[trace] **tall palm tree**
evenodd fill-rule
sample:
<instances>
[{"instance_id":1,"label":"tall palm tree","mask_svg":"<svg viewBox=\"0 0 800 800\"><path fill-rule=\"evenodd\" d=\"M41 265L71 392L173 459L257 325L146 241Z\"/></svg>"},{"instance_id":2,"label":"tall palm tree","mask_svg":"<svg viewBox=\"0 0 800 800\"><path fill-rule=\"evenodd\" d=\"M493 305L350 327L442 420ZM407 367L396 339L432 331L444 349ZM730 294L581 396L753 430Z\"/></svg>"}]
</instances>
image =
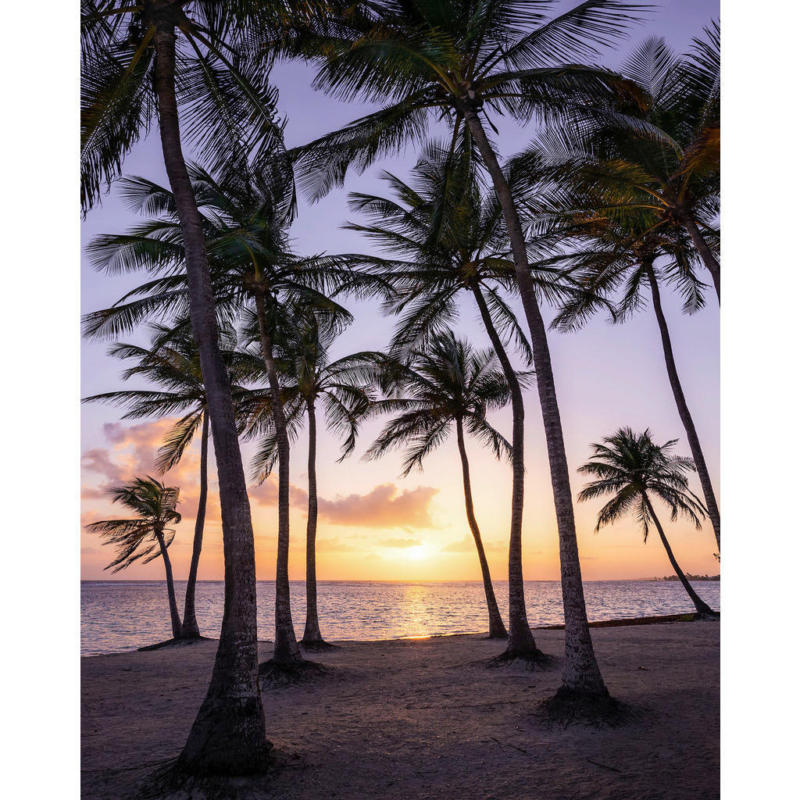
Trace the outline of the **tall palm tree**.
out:
<instances>
[{"instance_id":1,"label":"tall palm tree","mask_svg":"<svg viewBox=\"0 0 800 800\"><path fill-rule=\"evenodd\" d=\"M314 84L344 100L356 97L386 103L382 109L302 148L298 163L308 187L318 196L343 180L349 164L362 169L381 156L423 139L431 118L446 119L453 127L454 141L466 126L491 178L510 240L516 279L529 329L550 466L560 544L561 572L565 619L565 663L560 697L579 702L608 696L594 653L584 599L568 467L546 331L529 266L524 234L511 188L484 125L493 126L489 113L509 114L524 123L536 115L558 114L578 103L595 103L611 94L635 92L635 88L609 71L575 64L576 60L597 55L598 49L621 36L643 7L616 0L589 0L550 20L544 12L551 3L534 0L509 0L487 3L476 0L396 0L365 3L331 16L325 24L293 26L292 36L283 37L282 52L323 62Z\"/></svg>"},{"instance_id":2,"label":"tall palm tree","mask_svg":"<svg viewBox=\"0 0 800 800\"><path fill-rule=\"evenodd\" d=\"M608 495L614 495L598 512L596 531L618 520L627 513L633 513L640 524L646 543L651 523L655 526L673 568L699 614L703 616L717 616L696 593L678 564L652 503L652 497L658 498L668 506L673 522L680 515L687 517L699 529L705 512L701 502L689 491L686 473L695 469L691 459L675 456L670 451L678 440L671 440L661 445L655 444L648 429L638 434L626 427L603 439L603 444L592 444L593 452L591 459L579 468L579 472L597 478L585 486L578 496L580 502Z\"/></svg>"},{"instance_id":3,"label":"tall palm tree","mask_svg":"<svg viewBox=\"0 0 800 800\"><path fill-rule=\"evenodd\" d=\"M260 164L282 147L281 127L275 119L275 95L262 59L243 58L254 50L246 46L264 14L263 3L243 2L222 5L201 0L141 0L133 5L123 0L82 0L81 168L83 205L86 210L98 200L104 182L117 176L130 149L157 119L166 170L174 196L182 238L192 332L200 355L218 471L225 558L225 609L218 650L209 688L179 760L180 769L191 773L230 774L259 772L267 767L269 750L258 683L254 541L247 493L228 378L218 347L213 291L200 216L183 155L178 112L183 112L183 129L200 151L217 164L237 164L249 158Z\"/></svg>"},{"instance_id":4,"label":"tall palm tree","mask_svg":"<svg viewBox=\"0 0 800 800\"><path fill-rule=\"evenodd\" d=\"M489 615L489 635L493 638L505 638L507 633L498 609L481 535L474 509L469 464L465 441L465 431L492 449L496 457L511 457L513 447L486 419L487 410L507 405L511 392L503 372L497 369L498 362L491 350L474 350L469 343L457 339L452 331L446 330L432 335L424 350L412 349L406 362L389 362L385 381L395 396L373 402L372 413L396 413L367 451L367 458L376 458L395 448L407 448L402 473L405 477L415 467L421 469L425 456L443 443L454 426L460 456L467 521L476 545Z\"/></svg>"},{"instance_id":5,"label":"tall palm tree","mask_svg":"<svg viewBox=\"0 0 800 800\"><path fill-rule=\"evenodd\" d=\"M113 503L119 503L136 514L135 518L102 520L86 525L86 529L105 538L103 543L116 546L117 552L113 561L105 568L117 573L139 560L146 564L160 556L164 563L173 636L177 640L181 635L181 622L176 602L172 568L167 550L175 537L175 529L167 526L181 522L181 515L175 510L180 496L178 489L166 486L154 478L148 476L144 478L138 477L129 483L109 490Z\"/></svg>"},{"instance_id":6,"label":"tall palm tree","mask_svg":"<svg viewBox=\"0 0 800 800\"><path fill-rule=\"evenodd\" d=\"M352 316L330 297L345 292L365 294L376 290L381 283L330 256L297 257L288 248L288 227L292 217L291 171L276 168L258 175L244 167L215 177L198 165L189 165L188 170L201 216L217 316L232 321L246 311L255 318L260 350L273 399L278 460L278 547L276 573L275 635L272 663L284 671L303 662L292 624L288 570L289 538L289 444L274 353L274 338L286 321L287 311L299 303L320 309L346 322ZM173 193L151 181L136 177L122 182L123 194L135 209L158 215L125 234L100 236L88 247L95 266L106 271L147 269L158 276L135 289L110 308L87 315L83 329L89 336L115 335L148 318L184 312L187 294L184 276L178 272L185 256Z\"/></svg>"},{"instance_id":7,"label":"tall palm tree","mask_svg":"<svg viewBox=\"0 0 800 800\"><path fill-rule=\"evenodd\" d=\"M359 422L368 410L371 399L370 384L375 374L378 353L357 353L330 361L329 350L341 325L329 315L298 306L290 313L275 341L275 356L288 437L295 440L305 417L308 424L308 507L306 541L306 620L301 644L310 650L331 647L323 639L320 629L317 598L316 543L318 504L316 469L317 459L317 410L321 403L327 427L345 438L339 462L352 452L357 437ZM246 420L246 436L258 436L261 444L253 462L257 479L263 480L270 474L278 457L272 391L252 390L243 397L241 408Z\"/></svg>"},{"instance_id":8,"label":"tall palm tree","mask_svg":"<svg viewBox=\"0 0 800 800\"><path fill-rule=\"evenodd\" d=\"M388 257L362 255L350 256L393 289L384 306L401 316L392 343L396 351L423 345L430 336L443 330L458 313L458 298L468 296L474 301L508 383L512 410L512 495L509 546L509 633L507 651L509 657L535 656L538 652L527 620L522 563L522 530L524 491L524 405L522 389L506 348L511 341L529 361L532 355L527 340L503 294L516 290L513 262L509 256L502 212L494 196L482 197L469 145L465 140L456 154L431 141L413 171L413 182L409 184L386 172L384 179L392 191L390 197L351 193L349 207L366 215L370 224L348 224L349 229L361 232L378 244ZM554 281L554 271L546 267L533 274L540 291L552 299L564 299L570 289L565 281Z\"/></svg>"},{"instance_id":9,"label":"tall palm tree","mask_svg":"<svg viewBox=\"0 0 800 800\"><path fill-rule=\"evenodd\" d=\"M175 331L161 325L153 325L153 343L149 349L133 344L117 343L109 350L110 356L124 360L135 359L137 363L124 371L123 378L141 377L158 385L160 389L120 390L85 397L82 402L103 402L128 408L122 419L169 416L178 413L184 413L166 434L164 443L159 450L155 465L162 474L177 465L200 430L199 492L191 561L187 579L183 617L180 630L180 639L200 638L195 608L196 581L202 547L208 486L209 423L207 398L203 382L198 352L189 330L184 326ZM231 329L221 328L219 342L221 354L234 379L239 375L242 355L236 352L236 335ZM242 395L244 389L234 384L231 388L234 398Z\"/></svg>"}]
</instances>

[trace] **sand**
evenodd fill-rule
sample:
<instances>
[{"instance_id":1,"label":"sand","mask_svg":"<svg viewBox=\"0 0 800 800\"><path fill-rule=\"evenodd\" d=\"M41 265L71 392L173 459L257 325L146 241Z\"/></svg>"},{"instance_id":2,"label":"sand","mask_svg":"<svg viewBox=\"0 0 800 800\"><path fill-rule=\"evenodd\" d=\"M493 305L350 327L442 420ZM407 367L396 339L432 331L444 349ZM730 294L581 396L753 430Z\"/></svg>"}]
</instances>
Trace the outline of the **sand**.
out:
<instances>
[{"instance_id":1,"label":"sand","mask_svg":"<svg viewBox=\"0 0 800 800\"><path fill-rule=\"evenodd\" d=\"M280 767L266 776L239 782L230 790L233 798L496 798L529 798L533 800L684 800L712 800L719 795L719 624L715 622L678 622L669 624L594 629L593 636L600 664L612 694L638 711L633 720L618 728L549 725L535 713L539 702L553 694L559 683L560 666L548 672L529 672L521 666L487 669L483 664L502 647L477 635L414 640L351 643L311 657L333 669L314 683L263 691L268 736L278 752ZM213 640L194 645L82 659L82 798L138 798L137 786L149 773L178 754L207 687L216 646ZM539 630L536 641L546 653L563 653L563 631ZM271 646L263 644L263 656L267 659Z\"/></svg>"}]
</instances>

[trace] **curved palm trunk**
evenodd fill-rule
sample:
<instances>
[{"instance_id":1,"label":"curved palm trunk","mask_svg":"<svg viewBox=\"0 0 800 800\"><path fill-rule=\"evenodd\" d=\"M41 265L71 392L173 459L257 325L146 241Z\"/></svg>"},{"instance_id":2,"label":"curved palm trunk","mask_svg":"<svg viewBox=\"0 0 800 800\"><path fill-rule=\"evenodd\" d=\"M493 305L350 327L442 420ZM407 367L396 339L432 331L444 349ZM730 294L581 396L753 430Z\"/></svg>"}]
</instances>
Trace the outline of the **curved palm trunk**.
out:
<instances>
[{"instance_id":1,"label":"curved palm trunk","mask_svg":"<svg viewBox=\"0 0 800 800\"><path fill-rule=\"evenodd\" d=\"M172 630L174 639L180 638L181 628L181 623L176 600L172 567L164 539L163 534L160 530L156 530L155 535L158 542L165 569Z\"/></svg>"},{"instance_id":2,"label":"curved palm trunk","mask_svg":"<svg viewBox=\"0 0 800 800\"><path fill-rule=\"evenodd\" d=\"M653 520L672 567L693 603L698 613L703 615L716 616L715 612L698 596L678 564L666 537L660 522L646 493L642 492L643 498L649 513Z\"/></svg>"},{"instance_id":3,"label":"curved palm trunk","mask_svg":"<svg viewBox=\"0 0 800 800\"><path fill-rule=\"evenodd\" d=\"M315 407L313 398L309 398L307 402L307 411L309 423L308 466L308 507L306 553L306 591L307 605L305 626L302 643L313 645L318 645L323 643L319 625L318 612L315 549L318 509L316 473L316 440L317 436Z\"/></svg>"},{"instance_id":4,"label":"curved palm trunk","mask_svg":"<svg viewBox=\"0 0 800 800\"><path fill-rule=\"evenodd\" d=\"M225 568L225 600L220 639L208 690L179 759L178 766L187 772L210 774L246 774L265 770L271 746L266 738L264 715L258 682L257 623L254 543L246 485L237 434L228 376L218 348L215 306L200 216L182 154L175 89L175 35L172 21L161 21L155 36L156 56L155 83L163 155L180 222L184 246L193 337L198 348L216 454L222 521Z\"/></svg>"},{"instance_id":5,"label":"curved palm trunk","mask_svg":"<svg viewBox=\"0 0 800 800\"><path fill-rule=\"evenodd\" d=\"M561 580L565 622L565 660L561 690L565 693L604 696L608 694L594 653L585 604L567 460L546 332L530 274L523 232L509 186L474 108L467 106L464 110L465 119L491 177L509 235L521 299L529 327L549 460L560 545Z\"/></svg>"},{"instance_id":6,"label":"curved palm trunk","mask_svg":"<svg viewBox=\"0 0 800 800\"><path fill-rule=\"evenodd\" d=\"M195 601L197 574L202 547L207 496L207 474L209 423L208 414L203 411L203 420L201 432L200 481L200 489L194 534L192 555L185 593L185 599L183 619L180 636L185 639L200 638L200 632L196 617Z\"/></svg>"},{"instance_id":7,"label":"curved palm trunk","mask_svg":"<svg viewBox=\"0 0 800 800\"><path fill-rule=\"evenodd\" d=\"M467 520L477 548L489 616L489 638L504 638L508 635L501 617L494 592L489 568L485 553L479 528L474 512L468 459L465 446L462 419L456 418L456 425L458 446L461 459L463 482Z\"/></svg>"},{"instance_id":8,"label":"curved palm trunk","mask_svg":"<svg viewBox=\"0 0 800 800\"><path fill-rule=\"evenodd\" d=\"M267 325L264 296L262 292L255 292L255 302L263 357L270 387L277 443L279 475L278 498L278 538L275 591L275 638L272 661L282 664L292 664L303 660L296 640L291 613L288 567L290 531L289 522L289 462L290 450L277 373L273 355L273 348Z\"/></svg>"},{"instance_id":9,"label":"curved palm trunk","mask_svg":"<svg viewBox=\"0 0 800 800\"><path fill-rule=\"evenodd\" d=\"M697 251L701 257L705 265L711 274L718 300L720 302L720 265L704 238L695 221L689 215L682 215L680 218L682 224L689 234Z\"/></svg>"},{"instance_id":10,"label":"curved palm trunk","mask_svg":"<svg viewBox=\"0 0 800 800\"><path fill-rule=\"evenodd\" d=\"M677 370L668 327L661 303L659 286L651 264L646 264L646 268L651 290L654 311L658 322L668 376L679 414L685 430L702 489L707 509L713 528L718 548L720 552L720 515L705 459L690 411L687 404Z\"/></svg>"},{"instance_id":11,"label":"curved palm trunk","mask_svg":"<svg viewBox=\"0 0 800 800\"><path fill-rule=\"evenodd\" d=\"M518 379L495 327L479 286L473 285L472 290L487 332L493 345L510 388L512 408L512 498L511 527L509 545L509 634L507 652L509 656L536 654L538 650L528 622L525 603L522 561L522 530L524 491L524 403Z\"/></svg>"}]
</instances>

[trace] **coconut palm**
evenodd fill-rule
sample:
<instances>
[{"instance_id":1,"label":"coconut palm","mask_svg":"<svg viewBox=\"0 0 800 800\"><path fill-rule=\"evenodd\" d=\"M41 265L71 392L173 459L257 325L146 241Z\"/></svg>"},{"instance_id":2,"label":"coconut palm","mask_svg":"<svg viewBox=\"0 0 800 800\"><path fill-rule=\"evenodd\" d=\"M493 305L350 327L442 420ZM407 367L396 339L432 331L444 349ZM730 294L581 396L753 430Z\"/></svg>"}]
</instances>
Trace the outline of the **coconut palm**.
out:
<instances>
[{"instance_id":1,"label":"coconut palm","mask_svg":"<svg viewBox=\"0 0 800 800\"><path fill-rule=\"evenodd\" d=\"M636 215L654 229L680 228L689 235L698 255L710 274L719 300L720 292L720 267L715 222L719 213L720 171L720 48L719 27L715 21L704 32L704 36L695 38L690 53L678 57L661 38L650 38L634 51L621 70L624 75L639 86L644 101L633 106L621 104L595 106L589 115L580 109L569 123L551 128L548 135L556 147L552 176L558 182L566 180L594 193L608 215Z\"/></svg>"},{"instance_id":2,"label":"coconut palm","mask_svg":"<svg viewBox=\"0 0 800 800\"><path fill-rule=\"evenodd\" d=\"M128 408L122 419L170 416L177 413L183 414L167 433L154 465L163 474L179 463L188 447L200 430L199 495L195 521L192 555L187 581L183 617L179 638L188 639L200 637L195 608L196 581L202 546L208 487L209 418L207 401L197 348L186 325L174 330L161 325L153 325L153 344L148 348L132 344L116 343L109 350L110 356L124 360L136 359L136 363L122 373L126 381L134 377L141 377L158 385L158 390L119 390L85 397L82 402L102 402ZM236 335L231 329L220 328L220 354L235 379L241 370L241 354L236 354ZM231 388L234 397L240 396L245 389L234 384Z\"/></svg>"},{"instance_id":3,"label":"coconut palm","mask_svg":"<svg viewBox=\"0 0 800 800\"><path fill-rule=\"evenodd\" d=\"M317 411L321 404L327 427L344 438L340 461L353 451L360 420L368 410L371 398L370 385L381 356L373 353L358 353L331 360L328 352L341 325L329 315L298 306L289 313L274 343L281 399L289 440L296 439L305 417L308 424L308 508L306 540L306 621L301 643L305 648L318 649L329 647L321 635L318 612L316 565L316 543L318 504L316 469L317 459ZM277 438L274 420L272 391L250 390L240 405L246 421L245 432L248 437L257 436L261 442L253 463L256 478L263 481L271 472L278 457ZM251 327L251 336L258 337L258 333Z\"/></svg>"},{"instance_id":4,"label":"coconut palm","mask_svg":"<svg viewBox=\"0 0 800 800\"><path fill-rule=\"evenodd\" d=\"M174 539L175 529L168 526L181 522L181 515L175 510L179 499L179 489L167 487L153 477L137 477L129 483L109 489L112 502L120 504L137 515L133 518L102 520L86 525L87 530L100 535L104 540L103 544L114 545L117 550L115 559L106 567L116 573L136 562L149 563L160 556L163 560L165 570L173 638L178 639L181 635L181 622L176 602L172 569L168 549Z\"/></svg>"},{"instance_id":5,"label":"coconut palm","mask_svg":"<svg viewBox=\"0 0 800 800\"><path fill-rule=\"evenodd\" d=\"M592 444L593 452L591 459L579 468L579 472L597 478L585 486L578 496L579 501L586 501L608 495L613 496L598 512L596 530L615 522L628 513L634 514L647 542L651 522L655 526L673 568L700 616L716 616L707 604L697 595L677 562L652 503L653 498L659 498L668 508L673 522L682 514L699 528L705 512L701 502L688 488L686 473L695 470L691 459L672 455L671 451L678 440L671 440L659 446L654 442L648 429L638 434L626 427L603 439L603 444Z\"/></svg>"},{"instance_id":6,"label":"coconut palm","mask_svg":"<svg viewBox=\"0 0 800 800\"><path fill-rule=\"evenodd\" d=\"M512 494L509 548L509 611L510 629L507 648L508 657L534 655L538 652L527 620L522 564L522 528L524 493L524 402L521 388L507 349L512 342L528 361L531 357L530 347L504 294L516 290L513 260L509 257L502 212L494 196L482 196L469 146L465 141L454 155L436 142L428 143L413 172L413 182L406 183L390 173L383 174L392 197L350 193L350 207L366 216L370 224L349 224L347 228L361 232L383 250L387 257L357 255L352 258L393 289L384 307L400 316L392 347L399 352L424 344L434 334L442 331L458 314L458 299L467 296L474 301L508 383L512 410ZM554 300L568 296L569 286L553 279L557 271L546 267L533 274L540 292Z\"/></svg>"},{"instance_id":7,"label":"coconut palm","mask_svg":"<svg viewBox=\"0 0 800 800\"><path fill-rule=\"evenodd\" d=\"M220 5L199 0L145 0L132 4L119 0L82 0L81 11L81 164L83 208L88 209L99 199L103 184L119 174L126 155L157 119L166 170L173 193L183 241L191 327L200 355L218 471L225 558L225 609L217 656L209 688L178 762L182 770L194 773L251 773L266 769L269 750L258 683L254 540L228 377L218 347L212 288L202 224L183 155L179 113L184 131L197 149L215 164L238 164L249 158L259 165L282 149L281 128L274 115L276 95L269 82L262 58L243 58L254 50L246 46L265 13L263 3L241 2Z\"/></svg>"},{"instance_id":8,"label":"coconut palm","mask_svg":"<svg viewBox=\"0 0 800 800\"><path fill-rule=\"evenodd\" d=\"M507 634L498 609L481 535L474 510L469 463L466 449L465 432L492 449L494 456L511 458L512 446L486 419L487 410L502 407L509 402L511 390L492 350L475 350L468 342L457 339L451 329L433 334L424 350L413 349L407 361L387 363L385 383L391 387L391 397L373 402L372 413L396 413L365 454L369 458L376 458L395 448L406 448L402 472L405 477L414 468L421 469L425 456L444 443L454 426L461 464L467 522L476 545L489 615L489 636L503 639Z\"/></svg>"},{"instance_id":9,"label":"coconut palm","mask_svg":"<svg viewBox=\"0 0 800 800\"><path fill-rule=\"evenodd\" d=\"M272 342L287 319L287 311L299 303L317 308L345 322L352 316L329 296L345 292L367 294L380 284L376 279L360 274L335 258L323 256L297 257L288 248L288 227L292 218L291 172L276 169L257 175L244 168L215 177L198 165L189 164L188 170L202 221L217 316L230 322L248 311L255 320L261 355L272 395L278 458L278 546L276 576L275 633L272 663L284 671L303 662L292 624L288 570L289 536L289 445ZM87 315L83 329L89 336L115 335L148 318L183 313L188 289L180 268L185 256L182 235L172 192L142 177L121 181L122 192L133 208L157 215L125 234L96 237L88 249L96 267L108 271L147 269L158 276L132 291L112 307Z\"/></svg>"},{"instance_id":10,"label":"coconut palm","mask_svg":"<svg viewBox=\"0 0 800 800\"><path fill-rule=\"evenodd\" d=\"M363 169L382 155L399 151L409 143L422 141L432 117L449 121L455 140L466 126L491 178L509 236L520 297L529 328L549 458L559 536L565 621L565 666L560 697L579 702L608 696L594 653L584 600L567 461L545 326L530 270L523 231L512 190L484 126L493 126L490 114L508 114L526 124L535 114L558 114L580 103L596 103L606 96L635 90L609 71L575 64L581 58L594 57L602 46L623 35L642 7L615 0L589 0L558 16L547 20L548 1L514 0L486 3L473 0L367 2L330 16L324 25L293 26L291 36L284 37L283 52L323 62L314 85L344 100L355 98L384 103L384 108L302 148L298 161L306 186L318 196L343 180L349 164Z\"/></svg>"}]
</instances>

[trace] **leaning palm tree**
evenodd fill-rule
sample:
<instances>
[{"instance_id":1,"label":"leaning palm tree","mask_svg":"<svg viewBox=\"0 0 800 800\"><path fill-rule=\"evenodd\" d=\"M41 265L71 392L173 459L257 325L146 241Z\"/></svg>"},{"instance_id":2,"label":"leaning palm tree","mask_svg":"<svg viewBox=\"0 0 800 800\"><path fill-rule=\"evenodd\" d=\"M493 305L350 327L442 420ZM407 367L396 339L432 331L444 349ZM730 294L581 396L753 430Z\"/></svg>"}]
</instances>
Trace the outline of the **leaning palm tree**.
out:
<instances>
[{"instance_id":1,"label":"leaning palm tree","mask_svg":"<svg viewBox=\"0 0 800 800\"><path fill-rule=\"evenodd\" d=\"M174 539L175 529L167 526L181 522L181 515L175 510L179 499L178 488L167 487L153 477L136 478L129 483L108 490L113 502L120 504L137 515L132 518L103 520L90 523L86 527L90 532L98 534L106 541L102 542L117 547L116 558L105 568L117 573L138 561L149 563L160 556L163 560L165 570L172 629L174 639L181 639L181 622L176 601L172 569L168 549Z\"/></svg>"},{"instance_id":2,"label":"leaning palm tree","mask_svg":"<svg viewBox=\"0 0 800 800\"><path fill-rule=\"evenodd\" d=\"M185 326L173 330L161 325L153 325L153 344L148 348L132 344L116 343L109 351L110 356L124 360L136 359L136 363L123 372L124 380L139 377L157 384L159 389L124 389L85 397L82 402L101 402L128 408L122 419L170 416L179 412L183 414L166 434L155 463L156 468L163 474L178 464L200 430L199 493L190 566L186 584L184 609L179 638L188 639L200 637L195 608L196 581L202 547L208 487L209 419L205 387L203 383L198 351L189 331ZM219 342L220 352L234 380L241 371L241 354L236 352L236 335L231 329L221 328ZM234 397L242 396L243 388L234 384L230 387Z\"/></svg>"},{"instance_id":3,"label":"leaning palm tree","mask_svg":"<svg viewBox=\"0 0 800 800\"><path fill-rule=\"evenodd\" d=\"M678 564L652 503L653 498L658 498L668 507L673 521L680 515L687 517L699 530L705 511L701 502L688 488L687 472L695 470L691 459L675 456L670 453L677 439L658 445L653 441L649 429L637 435L629 428L621 428L614 435L604 438L602 444L594 444L591 460L579 468L579 472L596 478L579 493L578 501L585 501L608 495L614 495L598 512L596 531L618 520L627 513L633 513L641 527L646 543L651 523L655 526L673 569L692 601L699 615L712 617L717 615L696 593Z\"/></svg>"},{"instance_id":4,"label":"leaning palm tree","mask_svg":"<svg viewBox=\"0 0 800 800\"><path fill-rule=\"evenodd\" d=\"M527 620L522 563L522 529L524 494L524 404L522 390L507 349L513 343L530 362L530 346L505 296L516 289L513 262L508 253L502 212L494 196L483 197L467 136L455 154L435 142L429 142L413 171L413 181L409 184L386 172L384 179L392 191L391 197L352 193L349 207L367 216L368 224L349 224L347 228L360 232L379 246L386 256L355 255L350 257L392 288L392 292L385 304L386 309L401 316L392 343L397 352L424 345L431 336L442 331L458 314L460 297L468 297L474 302L509 386L512 415L512 491L509 548L509 632L507 650L508 658L535 656L538 652ZM568 281L554 279L559 270L546 267L535 271L533 277L539 291L553 301L564 301L570 296Z\"/></svg>"},{"instance_id":5,"label":"leaning palm tree","mask_svg":"<svg viewBox=\"0 0 800 800\"><path fill-rule=\"evenodd\" d=\"M387 362L384 383L391 388L390 398L373 402L372 413L396 413L367 451L366 458L376 458L395 448L407 448L402 471L404 477L414 468L421 468L426 455L442 444L454 426L460 456L467 521L476 545L489 615L489 637L505 638L507 633L498 609L481 535L474 509L469 463L465 443L465 431L492 450L495 456L511 458L512 446L486 419L487 410L502 407L510 401L511 391L502 371L497 369L498 361L492 350L476 350L467 342L457 339L452 331L446 330L432 336L425 350L412 350L407 361ZM539 651L527 654L531 659L542 655Z\"/></svg>"},{"instance_id":6,"label":"leaning palm tree","mask_svg":"<svg viewBox=\"0 0 800 800\"><path fill-rule=\"evenodd\" d=\"M117 176L129 151L157 119L166 171L174 194L182 238L192 332L199 351L217 460L225 558L225 609L217 656L208 691L178 762L181 769L189 773L228 774L259 772L267 767L269 751L257 675L258 666L254 542L246 487L228 378L218 347L213 292L200 215L183 156L179 113L184 131L202 153L218 165L240 163L249 159L260 165L282 149L282 131L274 113L276 100L261 53L250 60L252 33L271 6L256 1L214 5L200 0L143 0L133 4L120 0L81 0L81 177L83 206L86 210L98 201L104 184Z\"/></svg>"},{"instance_id":7,"label":"leaning palm tree","mask_svg":"<svg viewBox=\"0 0 800 800\"><path fill-rule=\"evenodd\" d=\"M329 352L340 326L332 316L301 305L290 312L275 342L275 356L288 438L296 438L305 418L308 424L308 507L306 541L306 621L301 644L308 649L323 649L331 646L323 639L319 625L316 566L316 543L318 508L316 468L317 462L317 412L321 404L328 428L345 438L339 462L354 450L360 420L368 410L372 397L370 389L380 357L377 353L356 353L331 361ZM270 390L251 390L243 397L240 408L245 420L245 436L259 438L260 444L253 463L256 478L262 482L270 474L278 457L273 394ZM257 326L250 325L250 337L258 339Z\"/></svg>"},{"instance_id":8,"label":"leaning palm tree","mask_svg":"<svg viewBox=\"0 0 800 800\"><path fill-rule=\"evenodd\" d=\"M594 653L584 600L568 468L548 342L538 296L530 272L523 230L511 187L484 126L493 126L490 114L508 114L526 124L535 114L557 114L581 103L594 104L611 95L635 93L637 88L610 71L575 64L623 35L643 7L617 0L589 0L550 20L544 11L552 3L535 0L508 0L488 3L475 0L408 0L378 1L351 6L320 23L293 26L281 45L283 52L323 63L314 84L342 99L358 98L385 103L383 108L300 149L298 165L308 187L317 196L344 179L349 164L363 169L382 155L397 152L410 142L421 142L432 118L446 119L452 125L454 141L467 127L491 179L511 243L515 277L530 333L550 466L559 537L565 622L565 662L560 697L578 703L608 696Z\"/></svg>"},{"instance_id":9,"label":"leaning palm tree","mask_svg":"<svg viewBox=\"0 0 800 800\"><path fill-rule=\"evenodd\" d=\"M299 258L288 249L288 228L292 218L291 171L277 168L258 175L244 167L216 176L196 164L187 168L201 216L217 317L232 322L246 312L255 320L258 340L273 402L278 460L278 544L276 576L275 631L272 665L281 673L302 667L303 657L296 640L291 613L288 565L290 532L289 501L289 467L290 449L274 352L274 341L297 302L320 309L343 323L353 317L331 297L344 292L365 294L375 290L381 283L332 257L317 255ZM122 181L122 192L134 209L156 215L125 234L98 236L88 249L96 267L106 271L148 270L157 276L131 292L113 306L86 316L83 330L90 336L116 335L147 319L183 313L188 290L180 268L185 256L174 194L150 180L134 178Z\"/></svg>"}]
</instances>

